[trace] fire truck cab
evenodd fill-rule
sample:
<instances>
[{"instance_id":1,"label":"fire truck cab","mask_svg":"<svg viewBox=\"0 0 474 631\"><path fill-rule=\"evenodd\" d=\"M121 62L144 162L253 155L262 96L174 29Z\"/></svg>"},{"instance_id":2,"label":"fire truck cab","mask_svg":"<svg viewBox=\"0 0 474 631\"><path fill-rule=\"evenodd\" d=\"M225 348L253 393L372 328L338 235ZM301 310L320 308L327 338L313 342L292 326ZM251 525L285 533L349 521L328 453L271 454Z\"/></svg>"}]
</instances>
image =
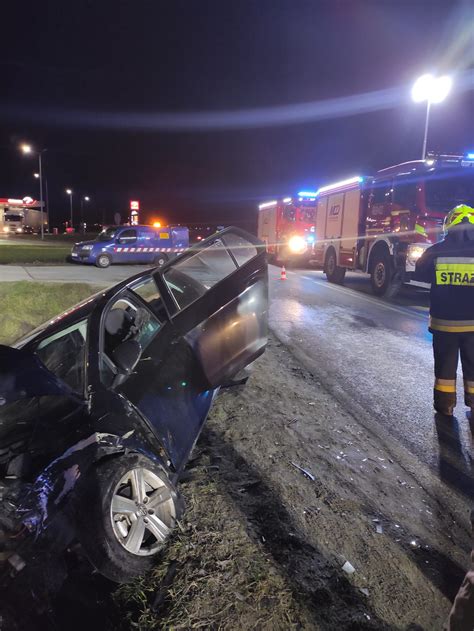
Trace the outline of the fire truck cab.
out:
<instances>
[{"instance_id":1,"label":"fire truck cab","mask_svg":"<svg viewBox=\"0 0 474 631\"><path fill-rule=\"evenodd\" d=\"M317 193L312 191L301 191L294 197L287 197L282 199L265 202L259 205L258 224L258 237L266 243L267 251L271 258L277 262L286 264L290 262L307 263L311 257L314 243L315 217L317 202Z\"/></svg>"},{"instance_id":2,"label":"fire truck cab","mask_svg":"<svg viewBox=\"0 0 474 631\"><path fill-rule=\"evenodd\" d=\"M427 159L408 162L380 170L374 177L353 177L318 189L318 201L315 228L315 239L313 258L317 265L323 268L330 282L342 283L347 270L357 270L370 274L373 292L388 297L394 296L403 282L409 282L412 278L416 262L426 248L442 238L444 217L453 207L461 203L474 204L474 153L465 156L428 154Z\"/></svg>"}]
</instances>

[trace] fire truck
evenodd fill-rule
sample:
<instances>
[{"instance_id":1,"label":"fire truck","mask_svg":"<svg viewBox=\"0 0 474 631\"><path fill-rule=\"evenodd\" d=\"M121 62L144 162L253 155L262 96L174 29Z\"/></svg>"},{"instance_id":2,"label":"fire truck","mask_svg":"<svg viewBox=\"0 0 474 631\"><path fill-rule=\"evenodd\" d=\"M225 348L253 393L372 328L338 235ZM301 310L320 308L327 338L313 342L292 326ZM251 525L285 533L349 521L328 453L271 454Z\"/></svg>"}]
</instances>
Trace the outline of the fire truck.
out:
<instances>
[{"instance_id":1,"label":"fire truck","mask_svg":"<svg viewBox=\"0 0 474 631\"><path fill-rule=\"evenodd\" d=\"M46 228L48 221L47 213L41 213L41 202L37 201L30 197L25 197L21 199L9 198L0 198L0 231L4 234L39 233L41 230L41 221L42 219Z\"/></svg>"},{"instance_id":2,"label":"fire truck","mask_svg":"<svg viewBox=\"0 0 474 631\"><path fill-rule=\"evenodd\" d=\"M301 191L294 197L286 197L280 200L267 201L259 205L258 224L258 237L266 243L268 255L276 262L285 263L294 262L305 263L311 258L314 239L314 230L315 214L317 203L317 193L312 191Z\"/></svg>"},{"instance_id":3,"label":"fire truck","mask_svg":"<svg viewBox=\"0 0 474 631\"><path fill-rule=\"evenodd\" d=\"M318 191L313 261L324 270L329 282L342 284L347 270L359 270L370 275L373 293L390 297L394 296L402 283L411 281L417 260L429 246L442 238L444 218L449 210L461 203L474 204L474 153L469 153L464 156L428 154L426 159L407 162L383 169L370 177L353 177L321 187Z\"/></svg>"}]
</instances>

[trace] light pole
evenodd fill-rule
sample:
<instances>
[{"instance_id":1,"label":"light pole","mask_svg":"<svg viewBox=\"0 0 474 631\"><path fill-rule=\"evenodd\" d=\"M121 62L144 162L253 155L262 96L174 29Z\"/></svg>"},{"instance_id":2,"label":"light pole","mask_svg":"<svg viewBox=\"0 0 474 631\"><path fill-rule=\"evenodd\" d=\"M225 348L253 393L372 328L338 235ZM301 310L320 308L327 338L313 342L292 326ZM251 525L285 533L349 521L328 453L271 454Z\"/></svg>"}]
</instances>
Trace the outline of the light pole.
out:
<instances>
[{"instance_id":1,"label":"light pole","mask_svg":"<svg viewBox=\"0 0 474 631\"><path fill-rule=\"evenodd\" d=\"M85 233L84 226L84 202L88 202L90 201L90 197L88 196L84 196L82 197L81 198L81 232L84 233Z\"/></svg>"},{"instance_id":2,"label":"light pole","mask_svg":"<svg viewBox=\"0 0 474 631\"><path fill-rule=\"evenodd\" d=\"M44 232L43 199L43 188L42 165L42 154L48 149L43 149L35 152L30 144L22 144L20 148L22 152L26 155L37 153L38 157L38 163L39 171L38 175L40 187L41 226L41 239L44 239Z\"/></svg>"},{"instance_id":3,"label":"light pole","mask_svg":"<svg viewBox=\"0 0 474 631\"><path fill-rule=\"evenodd\" d=\"M452 84L452 78L446 75L437 77L430 74L426 74L419 77L413 86L411 94L413 101L417 103L425 101L427 102L422 155L422 159L426 159L427 142L429 123L430 110L432 104L440 103L446 98L450 91Z\"/></svg>"},{"instance_id":4,"label":"light pole","mask_svg":"<svg viewBox=\"0 0 474 631\"><path fill-rule=\"evenodd\" d=\"M73 228L73 191L70 189L66 189L66 194L69 195L70 199L70 227Z\"/></svg>"}]
</instances>

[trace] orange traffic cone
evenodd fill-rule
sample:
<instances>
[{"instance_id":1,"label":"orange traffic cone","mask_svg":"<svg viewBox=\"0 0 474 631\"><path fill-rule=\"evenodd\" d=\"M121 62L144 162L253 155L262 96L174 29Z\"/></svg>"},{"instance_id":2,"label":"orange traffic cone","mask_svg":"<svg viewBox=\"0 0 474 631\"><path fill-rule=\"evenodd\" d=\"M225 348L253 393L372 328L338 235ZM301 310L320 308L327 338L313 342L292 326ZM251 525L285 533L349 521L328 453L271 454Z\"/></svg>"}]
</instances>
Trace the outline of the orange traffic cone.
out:
<instances>
[{"instance_id":1,"label":"orange traffic cone","mask_svg":"<svg viewBox=\"0 0 474 631\"><path fill-rule=\"evenodd\" d=\"M285 266L283 265L281 269L280 280L285 280L287 279Z\"/></svg>"}]
</instances>

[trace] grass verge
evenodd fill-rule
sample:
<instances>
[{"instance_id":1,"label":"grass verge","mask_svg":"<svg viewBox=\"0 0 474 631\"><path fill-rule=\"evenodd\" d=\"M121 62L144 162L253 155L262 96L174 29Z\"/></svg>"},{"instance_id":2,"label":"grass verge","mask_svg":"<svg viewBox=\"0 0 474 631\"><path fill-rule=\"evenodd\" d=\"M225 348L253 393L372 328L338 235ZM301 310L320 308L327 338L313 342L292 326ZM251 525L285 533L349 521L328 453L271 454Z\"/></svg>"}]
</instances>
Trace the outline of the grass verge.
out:
<instances>
[{"instance_id":1,"label":"grass verge","mask_svg":"<svg viewBox=\"0 0 474 631\"><path fill-rule=\"evenodd\" d=\"M249 534L247 521L209 470L213 466L208 454L201 453L194 464L192 479L180 487L187 504L185 519L165 549L155 569L146 575L117 589L113 597L123 617L123 629L135 628L139 631L205 629L233 630L240 629L274 631L308 628L306 613L295 600L291 589L269 556Z\"/></svg>"},{"instance_id":2,"label":"grass verge","mask_svg":"<svg viewBox=\"0 0 474 631\"><path fill-rule=\"evenodd\" d=\"M10 344L27 333L34 328L73 305L83 300L100 289L95 286L84 283L42 283L26 281L0 283L0 312L2 319L2 324L0 328L0 344Z\"/></svg>"},{"instance_id":3,"label":"grass verge","mask_svg":"<svg viewBox=\"0 0 474 631\"><path fill-rule=\"evenodd\" d=\"M0 264L23 264L52 263L66 263L66 257L71 253L71 246L62 245L8 245L0 244Z\"/></svg>"}]
</instances>

